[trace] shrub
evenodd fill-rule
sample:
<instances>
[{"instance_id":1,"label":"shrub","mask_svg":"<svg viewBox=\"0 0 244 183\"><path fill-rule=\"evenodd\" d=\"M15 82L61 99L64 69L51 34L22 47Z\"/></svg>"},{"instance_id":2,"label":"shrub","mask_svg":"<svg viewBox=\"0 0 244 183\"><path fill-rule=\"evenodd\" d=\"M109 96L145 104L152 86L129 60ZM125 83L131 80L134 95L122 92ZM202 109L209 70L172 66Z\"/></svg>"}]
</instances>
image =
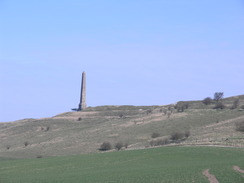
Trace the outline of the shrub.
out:
<instances>
[{"instance_id":1,"label":"shrub","mask_svg":"<svg viewBox=\"0 0 244 183\"><path fill-rule=\"evenodd\" d=\"M184 132L186 133L184 134L187 139L190 135L190 131L188 130Z\"/></svg>"},{"instance_id":2,"label":"shrub","mask_svg":"<svg viewBox=\"0 0 244 183\"><path fill-rule=\"evenodd\" d=\"M11 146L10 145L6 145L6 149L9 150Z\"/></svg>"},{"instance_id":3,"label":"shrub","mask_svg":"<svg viewBox=\"0 0 244 183\"><path fill-rule=\"evenodd\" d=\"M236 131L244 132L244 121L241 122L237 123L236 124Z\"/></svg>"},{"instance_id":4,"label":"shrub","mask_svg":"<svg viewBox=\"0 0 244 183\"><path fill-rule=\"evenodd\" d=\"M43 158L43 156L41 155L37 155L36 158Z\"/></svg>"},{"instance_id":5,"label":"shrub","mask_svg":"<svg viewBox=\"0 0 244 183\"><path fill-rule=\"evenodd\" d=\"M235 99L231 108L232 109L236 109L238 107L239 103L239 99L236 99L236 101Z\"/></svg>"},{"instance_id":6,"label":"shrub","mask_svg":"<svg viewBox=\"0 0 244 183\"><path fill-rule=\"evenodd\" d=\"M178 132L174 132L173 134L172 132L170 139L174 141L176 141L180 140L184 138L185 134Z\"/></svg>"},{"instance_id":7,"label":"shrub","mask_svg":"<svg viewBox=\"0 0 244 183\"><path fill-rule=\"evenodd\" d=\"M115 144L115 147L118 151L122 149L123 145L123 143L121 142L119 142Z\"/></svg>"},{"instance_id":8,"label":"shrub","mask_svg":"<svg viewBox=\"0 0 244 183\"><path fill-rule=\"evenodd\" d=\"M152 138L156 138L160 136L160 134L156 132L154 132L151 136Z\"/></svg>"},{"instance_id":9,"label":"shrub","mask_svg":"<svg viewBox=\"0 0 244 183\"><path fill-rule=\"evenodd\" d=\"M112 147L110 143L108 142L103 142L101 145L99 150L102 151L104 151L111 150L111 146Z\"/></svg>"},{"instance_id":10,"label":"shrub","mask_svg":"<svg viewBox=\"0 0 244 183\"><path fill-rule=\"evenodd\" d=\"M29 144L29 142L27 140L25 143L24 141L24 145L26 148Z\"/></svg>"},{"instance_id":11,"label":"shrub","mask_svg":"<svg viewBox=\"0 0 244 183\"><path fill-rule=\"evenodd\" d=\"M210 97L206 97L208 98L203 99L202 103L206 105L208 105L212 103L212 99Z\"/></svg>"},{"instance_id":12,"label":"shrub","mask_svg":"<svg viewBox=\"0 0 244 183\"><path fill-rule=\"evenodd\" d=\"M177 111L178 112L184 112L184 110L189 108L189 103L185 102L181 102L183 101L179 102L178 102L175 107L175 108Z\"/></svg>"},{"instance_id":13,"label":"shrub","mask_svg":"<svg viewBox=\"0 0 244 183\"><path fill-rule=\"evenodd\" d=\"M224 109L226 106L221 102L217 102L215 106L214 105L214 109Z\"/></svg>"},{"instance_id":14,"label":"shrub","mask_svg":"<svg viewBox=\"0 0 244 183\"><path fill-rule=\"evenodd\" d=\"M149 142L150 146L159 146L169 144L170 142L168 138L163 139L153 140Z\"/></svg>"},{"instance_id":15,"label":"shrub","mask_svg":"<svg viewBox=\"0 0 244 183\"><path fill-rule=\"evenodd\" d=\"M79 116L78 121L81 121L83 119L80 117Z\"/></svg>"},{"instance_id":16,"label":"shrub","mask_svg":"<svg viewBox=\"0 0 244 183\"><path fill-rule=\"evenodd\" d=\"M47 126L45 132L46 130L46 132L50 130L50 126Z\"/></svg>"},{"instance_id":17,"label":"shrub","mask_svg":"<svg viewBox=\"0 0 244 183\"><path fill-rule=\"evenodd\" d=\"M124 146L126 148L128 148L128 143L125 143Z\"/></svg>"},{"instance_id":18,"label":"shrub","mask_svg":"<svg viewBox=\"0 0 244 183\"><path fill-rule=\"evenodd\" d=\"M122 113L120 113L119 116L120 118L124 118L124 114Z\"/></svg>"},{"instance_id":19,"label":"shrub","mask_svg":"<svg viewBox=\"0 0 244 183\"><path fill-rule=\"evenodd\" d=\"M147 115L152 113L152 109L148 109L146 112Z\"/></svg>"}]
</instances>

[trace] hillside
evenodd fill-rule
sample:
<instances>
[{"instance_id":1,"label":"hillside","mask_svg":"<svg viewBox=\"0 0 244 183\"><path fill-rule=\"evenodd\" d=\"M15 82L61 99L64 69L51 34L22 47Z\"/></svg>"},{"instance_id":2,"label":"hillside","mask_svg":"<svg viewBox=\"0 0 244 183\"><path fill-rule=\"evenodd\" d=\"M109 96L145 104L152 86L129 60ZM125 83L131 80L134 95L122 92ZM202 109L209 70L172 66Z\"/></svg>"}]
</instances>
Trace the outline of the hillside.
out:
<instances>
[{"instance_id":1,"label":"hillside","mask_svg":"<svg viewBox=\"0 0 244 183\"><path fill-rule=\"evenodd\" d=\"M227 108L223 109L213 109L215 104L205 105L200 101L194 101L178 102L178 106L187 104L187 108L182 111L177 110L176 105L156 106L108 106L90 107L83 111L77 112L68 112L60 114L50 118L34 119L27 119L6 123L0 123L0 157L5 158L25 158L67 155L85 153L98 152L101 144L106 141L113 145L118 142L128 144L128 149L133 149L149 147L157 141L168 139L172 133L178 132L182 133L189 132L190 136L183 141L173 142L166 145L214 145L227 146L244 147L244 134L236 131L235 124L244 120L244 111L240 108L244 103L244 95L222 99ZM239 101L239 107L235 109L230 109L233 103L238 97ZM151 137L153 133L158 134L156 138Z\"/></svg>"}]
</instances>

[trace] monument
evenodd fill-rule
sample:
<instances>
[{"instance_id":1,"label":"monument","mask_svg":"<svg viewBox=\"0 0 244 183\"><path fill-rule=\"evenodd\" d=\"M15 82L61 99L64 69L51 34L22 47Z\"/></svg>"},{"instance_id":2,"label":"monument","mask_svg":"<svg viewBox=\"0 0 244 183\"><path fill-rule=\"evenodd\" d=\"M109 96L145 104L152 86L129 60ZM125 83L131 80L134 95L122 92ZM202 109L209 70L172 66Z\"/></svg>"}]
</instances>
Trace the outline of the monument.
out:
<instances>
[{"instance_id":1,"label":"monument","mask_svg":"<svg viewBox=\"0 0 244 183\"><path fill-rule=\"evenodd\" d=\"M78 108L78 111L84 110L86 107L86 74L84 71L82 74L81 86L80 101Z\"/></svg>"}]
</instances>

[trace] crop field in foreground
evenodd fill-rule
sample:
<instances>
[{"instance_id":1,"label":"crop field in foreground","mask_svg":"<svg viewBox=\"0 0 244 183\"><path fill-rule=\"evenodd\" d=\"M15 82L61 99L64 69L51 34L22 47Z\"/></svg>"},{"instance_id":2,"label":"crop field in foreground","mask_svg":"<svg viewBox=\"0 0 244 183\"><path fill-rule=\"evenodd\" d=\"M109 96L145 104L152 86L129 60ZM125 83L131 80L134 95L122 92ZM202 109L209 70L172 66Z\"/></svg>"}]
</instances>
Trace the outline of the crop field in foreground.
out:
<instances>
[{"instance_id":1,"label":"crop field in foreground","mask_svg":"<svg viewBox=\"0 0 244 183\"><path fill-rule=\"evenodd\" d=\"M208 179L201 173L208 168L211 174L214 174L220 183L239 183L244 182L243 174L233 170L234 165L244 169L244 148L203 147L189 147L179 146L177 147L166 147L138 150L134 150L114 152L99 153L70 156L33 159L24 159L12 160L0 159L0 183L82 183L86 182L91 183L110 183L114 182L119 183L168 183L186 183L190 182L201 183L209 183Z\"/></svg>"}]
</instances>

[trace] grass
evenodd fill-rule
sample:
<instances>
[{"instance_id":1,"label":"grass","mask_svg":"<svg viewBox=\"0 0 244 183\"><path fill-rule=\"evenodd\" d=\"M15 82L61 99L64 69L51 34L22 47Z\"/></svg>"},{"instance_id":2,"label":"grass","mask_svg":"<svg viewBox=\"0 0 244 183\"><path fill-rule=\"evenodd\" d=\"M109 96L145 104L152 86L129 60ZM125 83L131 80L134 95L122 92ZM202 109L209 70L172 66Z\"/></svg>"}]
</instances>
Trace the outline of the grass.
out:
<instances>
[{"instance_id":1,"label":"grass","mask_svg":"<svg viewBox=\"0 0 244 183\"><path fill-rule=\"evenodd\" d=\"M178 183L187 182L208 183L207 179L202 174L203 170L210 168L210 173L213 173L221 183L238 182L243 182L244 180L241 174L232 170L232 166L236 165L244 169L244 149L230 148L202 147L165 147L161 148L138 150L89 154L61 157L56 157L40 159L28 159L16 160L0 161L0 183L56 183L78 183L82 182L87 183L93 183L97 182L102 183L114 182L119 183L146 183L150 182L159 183Z\"/></svg>"}]
</instances>

